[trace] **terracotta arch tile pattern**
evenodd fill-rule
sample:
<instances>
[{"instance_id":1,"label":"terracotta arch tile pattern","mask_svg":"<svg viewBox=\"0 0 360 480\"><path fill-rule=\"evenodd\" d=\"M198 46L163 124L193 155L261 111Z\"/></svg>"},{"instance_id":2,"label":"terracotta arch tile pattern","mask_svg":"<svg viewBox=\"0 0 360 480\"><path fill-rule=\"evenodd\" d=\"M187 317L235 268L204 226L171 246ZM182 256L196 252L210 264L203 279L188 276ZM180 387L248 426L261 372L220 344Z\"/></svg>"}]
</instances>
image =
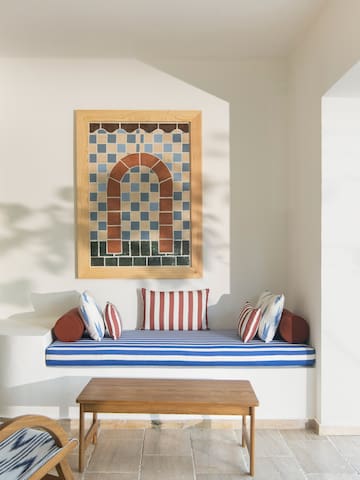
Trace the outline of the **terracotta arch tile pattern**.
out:
<instances>
[{"instance_id":1,"label":"terracotta arch tile pattern","mask_svg":"<svg viewBox=\"0 0 360 480\"><path fill-rule=\"evenodd\" d=\"M191 207L190 184L191 165L190 158L190 123L145 123L147 122L131 123L99 123L89 123L89 198L91 266L119 267L124 266L191 266Z\"/></svg>"},{"instance_id":2,"label":"terracotta arch tile pattern","mask_svg":"<svg viewBox=\"0 0 360 480\"><path fill-rule=\"evenodd\" d=\"M170 171L162 161L153 155L143 153L131 154L119 161L111 171L108 181L107 190L108 200L112 200L115 197L121 197L121 182L125 174L134 167L141 166L140 173L151 169L156 173L159 185L159 204L162 205L162 200L168 199L172 201L173 189L173 180ZM173 252L173 236L172 211L168 212L162 211L160 206L159 213L159 219L157 223L159 232L159 253L165 253ZM108 240L107 253L122 253L121 219L120 212L110 212L108 207L108 219L107 224ZM148 196L148 193L144 187L148 187L149 181L144 181L133 191L137 191ZM113 242L114 238L119 242ZM133 185L138 185L134 181ZM161 187L165 184L165 188ZM139 223L134 221L133 223Z\"/></svg>"}]
</instances>

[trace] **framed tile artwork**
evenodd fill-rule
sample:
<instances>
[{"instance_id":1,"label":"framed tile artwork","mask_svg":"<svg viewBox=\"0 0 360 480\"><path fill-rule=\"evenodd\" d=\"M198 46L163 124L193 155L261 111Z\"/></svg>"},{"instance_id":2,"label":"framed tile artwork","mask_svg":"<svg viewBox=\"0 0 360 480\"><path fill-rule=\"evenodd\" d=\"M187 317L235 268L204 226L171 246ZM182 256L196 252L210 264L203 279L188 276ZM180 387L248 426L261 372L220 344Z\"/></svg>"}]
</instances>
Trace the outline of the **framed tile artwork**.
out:
<instances>
[{"instance_id":1,"label":"framed tile artwork","mask_svg":"<svg viewBox=\"0 0 360 480\"><path fill-rule=\"evenodd\" d=\"M77 278L196 278L202 276L202 204L201 139L201 111L79 110L75 112L76 130L76 192L77 214Z\"/></svg>"}]
</instances>

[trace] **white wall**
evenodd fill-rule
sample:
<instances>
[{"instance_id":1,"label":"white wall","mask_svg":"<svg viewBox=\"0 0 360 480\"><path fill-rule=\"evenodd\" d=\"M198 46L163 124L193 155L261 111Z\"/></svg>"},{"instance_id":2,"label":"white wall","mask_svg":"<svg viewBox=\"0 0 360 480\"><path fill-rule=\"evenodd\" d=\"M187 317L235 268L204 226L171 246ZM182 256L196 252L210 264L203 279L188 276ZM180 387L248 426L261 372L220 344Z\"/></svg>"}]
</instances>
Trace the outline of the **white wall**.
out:
<instances>
[{"instance_id":1,"label":"white wall","mask_svg":"<svg viewBox=\"0 0 360 480\"><path fill-rule=\"evenodd\" d=\"M153 67L134 60L4 59L0 61L0 158L2 169L0 192L1 232L0 267L0 317L12 316L0 328L0 397L8 415L33 410L41 398L47 398L49 388L63 389L64 379L54 380L55 373L44 368L42 347L32 339L29 346L13 350L15 345L27 345L26 333L14 339L8 337L26 329L25 325L35 323L40 331L67 306L72 306L77 300L76 290L91 289L102 306L108 298L119 306L126 328L135 328L137 316L136 288L145 285L170 288L209 286L211 290L210 325L217 327L236 326L239 308L246 299L255 300L265 287L278 292L285 290L286 213L285 178L287 75L284 60L250 60L239 62L158 60ZM75 278L73 110L82 108L121 109L134 108L201 109L203 113L204 229L204 278L199 280L80 280ZM270 376L268 371L227 372L223 375L241 375L251 378L264 401L259 414L264 418L303 419L313 415L313 370L300 369L297 376L288 368L277 375L275 370ZM26 361L29 368L11 375L5 362L20 349L22 354L18 361ZM287 385L292 396L284 399L282 390L273 388L274 374L278 383ZM209 370L188 375L213 377L214 373ZM229 163L229 103L230 107L231 159ZM65 416L69 413L61 403L58 415ZM18 313L31 310L33 303L36 315ZM37 398L31 395L36 385ZM72 388L79 389L75 380Z\"/></svg>"},{"instance_id":2,"label":"white wall","mask_svg":"<svg viewBox=\"0 0 360 480\"><path fill-rule=\"evenodd\" d=\"M199 288L205 286L211 288L210 304L216 303L221 296L230 291L229 242L229 111L228 103L149 66L134 60L26 59L3 59L0 64L1 112L0 116L2 180L0 189L2 244L0 255L1 286L0 303L0 316L4 317L22 311L31 310L31 292L44 293L90 289L103 307L107 299L114 302L121 312L125 328L135 328L137 320L137 289L141 286L176 288ZM75 278L74 201L74 109L200 109L203 114L203 187L204 275L202 279L164 281L146 280L79 280ZM36 295L37 303L42 303L41 296ZM43 300L50 302L45 294Z\"/></svg>"},{"instance_id":3,"label":"white wall","mask_svg":"<svg viewBox=\"0 0 360 480\"><path fill-rule=\"evenodd\" d=\"M163 70L196 86L228 101L230 105L230 139L231 165L230 169L231 231L231 295L219 304L219 313L228 312L231 316L238 310L243 301L256 299L260 292L266 288L279 293L286 289L287 209L286 187L287 137L287 104L288 100L287 69L284 59L246 59L239 61L229 61L199 60L195 61L155 59L154 64Z\"/></svg>"},{"instance_id":4,"label":"white wall","mask_svg":"<svg viewBox=\"0 0 360 480\"><path fill-rule=\"evenodd\" d=\"M358 340L360 333L360 324L355 313L360 282L360 226L358 211L360 203L360 98L336 98L334 93L323 98L322 119L322 172L322 312L324 320L322 331L322 397L327 400L322 402L322 423L327 426L346 425L351 426L359 419L356 415L360 393L360 388L356 379L359 373L360 359ZM343 410L339 405L347 405Z\"/></svg>"},{"instance_id":5,"label":"white wall","mask_svg":"<svg viewBox=\"0 0 360 480\"><path fill-rule=\"evenodd\" d=\"M284 251L286 247L286 208L284 200L284 181L286 105L286 72L284 62L280 60L232 62L201 61L197 62L158 60L154 67L130 60L106 60L4 59L0 64L1 133L1 161L4 166L0 194L4 222L1 227L4 239L0 257L0 317L31 309L30 292L56 292L89 288L103 305L108 298L118 305L128 328L135 326L137 310L135 289L146 284L157 287L185 287L205 285L211 288L210 320L213 326L235 326L239 309L245 299L255 300L264 288L282 292L285 287ZM77 108L198 108L204 111L204 150L203 154L204 190L204 278L200 280L182 281L76 280L74 274L73 137L73 111ZM231 129L231 158L229 190L229 130L228 103L230 103ZM19 120L26 123L25 133L19 138ZM229 207L231 203L231 237L229 237Z\"/></svg>"},{"instance_id":6,"label":"white wall","mask_svg":"<svg viewBox=\"0 0 360 480\"><path fill-rule=\"evenodd\" d=\"M318 350L317 387L317 419L324 428L330 425L347 426L351 415L353 425L360 426L360 410L345 406L339 413L339 406L343 405L343 391L349 399L357 395L357 388L348 361L350 357L356 358L354 346L350 344L347 359L341 365L342 380L341 386L331 378L333 362L328 362L328 355L336 356L337 350L333 350L332 340L326 332L329 332L329 296L322 297L321 284L321 214L321 98L326 92L360 57L360 32L357 21L360 17L360 3L356 0L329 0L318 19L304 36L292 54L289 62L290 76L290 100L289 104L290 124L290 146L287 179L288 177L289 221L288 283L287 296L290 307L302 314L311 321L312 340ZM341 319L347 332L351 333L357 321L356 316L345 316ZM353 289L354 277L342 278L342 290L350 293ZM336 301L343 303L345 299L339 297Z\"/></svg>"}]
</instances>

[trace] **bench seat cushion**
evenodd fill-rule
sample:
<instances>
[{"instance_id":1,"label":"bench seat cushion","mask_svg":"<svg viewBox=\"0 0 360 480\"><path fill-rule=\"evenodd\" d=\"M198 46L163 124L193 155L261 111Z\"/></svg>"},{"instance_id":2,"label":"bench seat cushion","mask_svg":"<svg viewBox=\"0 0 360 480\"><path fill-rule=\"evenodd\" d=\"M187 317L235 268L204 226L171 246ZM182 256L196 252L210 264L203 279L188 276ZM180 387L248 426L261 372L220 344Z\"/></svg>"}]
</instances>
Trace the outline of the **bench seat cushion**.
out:
<instances>
[{"instance_id":1,"label":"bench seat cushion","mask_svg":"<svg viewBox=\"0 0 360 480\"><path fill-rule=\"evenodd\" d=\"M253 340L247 343L243 343L235 330L175 331L133 330L123 331L122 335L117 341L105 336L99 343L85 337L70 344L65 342L55 341L46 348L46 365L51 366L192 366L201 367L216 366L220 367L229 366L312 366L315 361L315 350L311 346L303 344L292 344L282 341L274 341L267 343L257 340Z\"/></svg>"}]
</instances>

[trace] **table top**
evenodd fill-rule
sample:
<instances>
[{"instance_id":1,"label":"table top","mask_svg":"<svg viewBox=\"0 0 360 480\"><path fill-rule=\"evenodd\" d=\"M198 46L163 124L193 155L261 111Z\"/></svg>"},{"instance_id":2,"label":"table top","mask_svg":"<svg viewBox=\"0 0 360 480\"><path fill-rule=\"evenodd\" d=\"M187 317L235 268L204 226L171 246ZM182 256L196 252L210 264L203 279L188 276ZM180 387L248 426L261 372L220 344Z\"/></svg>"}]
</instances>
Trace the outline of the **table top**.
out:
<instances>
[{"instance_id":1,"label":"table top","mask_svg":"<svg viewBox=\"0 0 360 480\"><path fill-rule=\"evenodd\" d=\"M239 415L248 413L246 409L260 405L249 381L245 380L229 380L141 379L99 378L92 378L75 400L88 411L120 413L161 413L220 414Z\"/></svg>"}]
</instances>

